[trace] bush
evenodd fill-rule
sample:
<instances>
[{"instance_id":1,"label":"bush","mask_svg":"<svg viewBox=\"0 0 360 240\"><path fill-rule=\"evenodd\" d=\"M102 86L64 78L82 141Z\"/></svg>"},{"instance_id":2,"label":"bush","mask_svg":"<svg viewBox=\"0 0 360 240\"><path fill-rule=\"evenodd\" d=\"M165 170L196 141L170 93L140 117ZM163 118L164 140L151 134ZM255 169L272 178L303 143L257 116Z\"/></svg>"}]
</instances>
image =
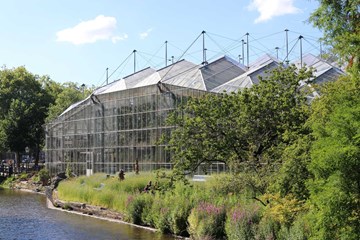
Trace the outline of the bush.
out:
<instances>
[{"instance_id":1,"label":"bush","mask_svg":"<svg viewBox=\"0 0 360 240\"><path fill-rule=\"evenodd\" d=\"M170 224L169 222L171 207L170 209L169 204L165 199L161 199L159 196L154 203L151 210L151 221L153 226L158 229L163 233L169 233L171 232L170 228Z\"/></svg>"},{"instance_id":2,"label":"bush","mask_svg":"<svg viewBox=\"0 0 360 240\"><path fill-rule=\"evenodd\" d=\"M169 220L170 228L172 232L173 233L177 235L183 236L187 236L189 235L187 230L188 226L188 218L191 212L191 210L193 206L192 202L188 199L187 200L179 201L175 202L172 207Z\"/></svg>"},{"instance_id":3,"label":"bush","mask_svg":"<svg viewBox=\"0 0 360 240\"><path fill-rule=\"evenodd\" d=\"M283 198L278 194L267 194L262 197L267 200L265 201L271 202L267 206L264 213L265 217L271 218L279 223L279 224L288 228L292 225L298 214L304 212L306 209L304 205L304 201L296 199L292 194L287 195Z\"/></svg>"},{"instance_id":4,"label":"bush","mask_svg":"<svg viewBox=\"0 0 360 240\"><path fill-rule=\"evenodd\" d=\"M135 224L141 224L143 223L142 218L143 211L146 205L146 201L143 195L129 195L126 205L127 213L127 220Z\"/></svg>"},{"instance_id":5,"label":"bush","mask_svg":"<svg viewBox=\"0 0 360 240\"><path fill-rule=\"evenodd\" d=\"M43 186L45 186L49 184L50 178L51 178L48 170L43 168L43 169L40 170L37 175L38 178L37 181L40 181Z\"/></svg>"},{"instance_id":6,"label":"bush","mask_svg":"<svg viewBox=\"0 0 360 240\"><path fill-rule=\"evenodd\" d=\"M192 238L197 239L221 239L225 237L225 230L224 225L226 218L226 212L224 206L217 206L206 202L202 202L193 208L188 219L189 225L189 232Z\"/></svg>"},{"instance_id":7,"label":"bush","mask_svg":"<svg viewBox=\"0 0 360 240\"><path fill-rule=\"evenodd\" d=\"M168 200L171 212L170 214L169 221L171 232L177 235L186 236L190 236L187 230L188 226L188 218L194 205L194 188L189 186L190 185L180 182L175 184L175 187Z\"/></svg>"},{"instance_id":8,"label":"bush","mask_svg":"<svg viewBox=\"0 0 360 240\"><path fill-rule=\"evenodd\" d=\"M258 205L246 206L241 206L237 205L230 210L227 214L227 219L225 224L226 234L229 240L235 240L240 239L247 240L254 239L256 235L259 221L260 221L260 213Z\"/></svg>"},{"instance_id":9,"label":"bush","mask_svg":"<svg viewBox=\"0 0 360 240\"><path fill-rule=\"evenodd\" d=\"M267 217L263 217L260 222L258 228L257 238L260 239L268 240L277 239L277 236L281 226L280 225L277 221L275 221L272 219Z\"/></svg>"}]
</instances>

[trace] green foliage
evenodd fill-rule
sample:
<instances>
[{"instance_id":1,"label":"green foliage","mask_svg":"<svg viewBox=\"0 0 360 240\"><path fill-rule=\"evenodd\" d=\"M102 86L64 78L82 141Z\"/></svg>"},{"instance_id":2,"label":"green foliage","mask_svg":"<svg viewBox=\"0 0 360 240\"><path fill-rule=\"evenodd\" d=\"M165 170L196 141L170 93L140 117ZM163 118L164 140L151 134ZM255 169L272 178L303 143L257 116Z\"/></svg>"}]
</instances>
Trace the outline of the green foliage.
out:
<instances>
[{"instance_id":1,"label":"green foliage","mask_svg":"<svg viewBox=\"0 0 360 240\"><path fill-rule=\"evenodd\" d=\"M7 177L5 181L1 183L2 186L6 188L11 188L13 184L16 179L15 176L10 176L12 177Z\"/></svg>"},{"instance_id":2,"label":"green foliage","mask_svg":"<svg viewBox=\"0 0 360 240\"><path fill-rule=\"evenodd\" d=\"M163 233L167 233L171 232L170 227L170 214L172 210L172 206L169 202L168 199L162 199L163 195L162 197L157 197L152 206L151 211L151 221L154 227L158 229Z\"/></svg>"},{"instance_id":3,"label":"green foliage","mask_svg":"<svg viewBox=\"0 0 360 240\"><path fill-rule=\"evenodd\" d=\"M279 232L281 227L279 223L276 221L270 218L263 217L260 221L259 224L258 229L258 233L259 239L277 239L278 233Z\"/></svg>"},{"instance_id":4,"label":"green foliage","mask_svg":"<svg viewBox=\"0 0 360 240\"><path fill-rule=\"evenodd\" d=\"M120 182L115 176L107 178L106 174L95 174L89 177L83 176L77 178L73 178L62 181L57 188L60 199L68 201L83 202L94 205L112 209L122 212L126 212L126 201L129 195L135 195L141 192L149 180L155 179L155 174L149 173L143 173L139 175L128 174L126 179Z\"/></svg>"},{"instance_id":5,"label":"green foliage","mask_svg":"<svg viewBox=\"0 0 360 240\"><path fill-rule=\"evenodd\" d=\"M146 200L147 196L144 194L138 195L140 194L136 195L129 195L126 204L127 215L128 219L127 220L135 224L141 224L143 223L142 218L144 208L145 210L146 204Z\"/></svg>"},{"instance_id":6,"label":"green foliage","mask_svg":"<svg viewBox=\"0 0 360 240\"><path fill-rule=\"evenodd\" d=\"M49 113L46 122L49 122L55 119L65 110L71 105L84 99L86 95L90 94L94 87L89 88L85 85L80 87L77 83L69 82L63 84L59 84L54 82L46 82L47 89L54 98L54 102L49 106Z\"/></svg>"},{"instance_id":7,"label":"green foliage","mask_svg":"<svg viewBox=\"0 0 360 240\"><path fill-rule=\"evenodd\" d=\"M272 191L276 192L280 192L281 196L283 197L289 194L291 194L298 199L303 200L307 199L309 195L308 190L306 186L306 182L311 176L308 170L308 165L311 161L310 156L310 149L312 141L311 135L305 135L300 137L291 145L287 146L284 150L282 155L283 163L280 168L279 172L276 172L273 177L276 179L272 187Z\"/></svg>"},{"instance_id":8,"label":"green foliage","mask_svg":"<svg viewBox=\"0 0 360 240\"><path fill-rule=\"evenodd\" d=\"M310 229L309 224L306 219L304 215L305 214L300 214L293 223L289 230L288 231L288 236L284 236L284 239L301 240L305 240L309 239L310 235Z\"/></svg>"},{"instance_id":9,"label":"green foliage","mask_svg":"<svg viewBox=\"0 0 360 240\"><path fill-rule=\"evenodd\" d=\"M43 124L47 115L48 108L51 103L51 98L47 92L42 87L40 83L40 77L29 72L23 67L17 67L19 68L9 69L4 68L0 70L0 144L1 150L17 152L18 153L24 151L25 147L29 147L37 156L43 144L44 138Z\"/></svg>"},{"instance_id":10,"label":"green foliage","mask_svg":"<svg viewBox=\"0 0 360 240\"><path fill-rule=\"evenodd\" d=\"M310 191L310 205L311 207L309 215L314 239L327 239L331 238L340 239L358 239L360 231L360 171L356 171L360 168L360 91L358 80L350 76L346 76L333 83L326 86L322 91L322 97L313 103L313 113L308 124L311 126L315 140L311 149L311 162L309 166L309 170L314 176L313 180L308 181L308 187Z\"/></svg>"},{"instance_id":11,"label":"green foliage","mask_svg":"<svg viewBox=\"0 0 360 240\"><path fill-rule=\"evenodd\" d=\"M232 240L236 240L240 239L247 240L255 239L255 237L258 231L258 224L261 218L260 210L257 205L245 206L239 204L230 209L227 213L227 217L225 225L227 239Z\"/></svg>"},{"instance_id":12,"label":"green foliage","mask_svg":"<svg viewBox=\"0 0 360 240\"><path fill-rule=\"evenodd\" d=\"M267 194L261 197L266 200L265 201L269 203L266 207L264 211L264 218L269 218L276 222L281 226L288 228L291 226L299 214L303 213L307 209L304 205L304 201L300 201L293 196L289 195L282 197L278 194L273 195L271 194Z\"/></svg>"},{"instance_id":13,"label":"green foliage","mask_svg":"<svg viewBox=\"0 0 360 240\"><path fill-rule=\"evenodd\" d=\"M358 62L360 55L360 17L359 8L360 0L355 0L339 1L319 0L320 6L312 14L310 17L310 22L316 27L323 31L325 33L323 40L326 44L333 46L334 50L342 57L349 59L357 58Z\"/></svg>"},{"instance_id":14,"label":"green foliage","mask_svg":"<svg viewBox=\"0 0 360 240\"><path fill-rule=\"evenodd\" d=\"M225 228L226 212L224 206L217 206L211 203L205 202L201 202L193 208L190 214L188 219L189 225L189 232L193 240L194 239L221 239L225 237Z\"/></svg>"},{"instance_id":15,"label":"green foliage","mask_svg":"<svg viewBox=\"0 0 360 240\"><path fill-rule=\"evenodd\" d=\"M67 178L71 178L72 176L72 171L71 167L70 162L67 162L65 172L65 174Z\"/></svg>"},{"instance_id":16,"label":"green foliage","mask_svg":"<svg viewBox=\"0 0 360 240\"><path fill-rule=\"evenodd\" d=\"M283 149L297 139L299 135L309 131L303 126L309 114L309 107L306 102L307 88L299 89L299 82L309 80L312 75L311 71L305 69L297 70L295 66L290 66L286 68L282 67L274 69L271 74L249 89L245 89L236 93L213 95L208 94L200 98L189 99L187 103L172 114L168 120L170 125L176 125L177 127L170 136L169 142L175 173L181 175L185 173L192 172L202 166L208 166L213 162L225 162L233 173L243 172L244 185L252 189L255 195L264 193L269 183L270 173L277 171L281 163L281 157Z\"/></svg>"}]
</instances>

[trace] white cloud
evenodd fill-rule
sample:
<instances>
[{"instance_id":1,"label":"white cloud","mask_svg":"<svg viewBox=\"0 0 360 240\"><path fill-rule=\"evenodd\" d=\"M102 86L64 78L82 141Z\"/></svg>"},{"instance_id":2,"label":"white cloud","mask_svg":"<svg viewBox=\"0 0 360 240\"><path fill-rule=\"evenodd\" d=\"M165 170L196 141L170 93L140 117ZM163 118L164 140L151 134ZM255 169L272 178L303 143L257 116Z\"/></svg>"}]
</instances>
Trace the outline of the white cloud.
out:
<instances>
[{"instance_id":1,"label":"white cloud","mask_svg":"<svg viewBox=\"0 0 360 240\"><path fill-rule=\"evenodd\" d=\"M127 34L123 34L122 36L115 36L111 38L112 42L115 43L119 41L125 40L129 37L128 36Z\"/></svg>"},{"instance_id":2,"label":"white cloud","mask_svg":"<svg viewBox=\"0 0 360 240\"><path fill-rule=\"evenodd\" d=\"M116 18L99 15L94 19L86 21L83 21L74 27L65 29L57 32L57 41L64 42L69 42L78 45L88 43L93 43L100 40L110 40L114 43L120 40L124 40L128 37L126 33L121 36L115 35L116 25L117 23Z\"/></svg>"},{"instance_id":3,"label":"white cloud","mask_svg":"<svg viewBox=\"0 0 360 240\"><path fill-rule=\"evenodd\" d=\"M301 12L301 10L293 5L294 0L252 0L248 7L249 10L257 10L260 14L260 15L256 20L255 18L255 23L258 23L267 21L271 19L276 16L279 16L289 14L295 14Z\"/></svg>"},{"instance_id":4,"label":"white cloud","mask_svg":"<svg viewBox=\"0 0 360 240\"><path fill-rule=\"evenodd\" d=\"M148 30L144 32L139 34L140 38L140 39L144 39L148 37L150 33L150 31L151 33L153 29L151 28L148 29Z\"/></svg>"}]
</instances>

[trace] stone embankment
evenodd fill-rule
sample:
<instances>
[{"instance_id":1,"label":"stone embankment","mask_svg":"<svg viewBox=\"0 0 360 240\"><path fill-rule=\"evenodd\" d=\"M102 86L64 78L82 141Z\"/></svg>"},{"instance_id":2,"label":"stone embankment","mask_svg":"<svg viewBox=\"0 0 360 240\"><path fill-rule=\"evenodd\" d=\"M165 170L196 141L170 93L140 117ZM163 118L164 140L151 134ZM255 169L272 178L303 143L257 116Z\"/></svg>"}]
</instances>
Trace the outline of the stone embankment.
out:
<instances>
[{"instance_id":1,"label":"stone embankment","mask_svg":"<svg viewBox=\"0 0 360 240\"><path fill-rule=\"evenodd\" d=\"M120 213L110 210L106 208L96 206L88 205L85 203L73 202L69 202L61 201L57 196L57 191L53 189L52 193L52 197L48 198L52 204L55 208L59 208L70 211L73 211L88 215L93 216L123 221L124 217L124 215Z\"/></svg>"}]
</instances>

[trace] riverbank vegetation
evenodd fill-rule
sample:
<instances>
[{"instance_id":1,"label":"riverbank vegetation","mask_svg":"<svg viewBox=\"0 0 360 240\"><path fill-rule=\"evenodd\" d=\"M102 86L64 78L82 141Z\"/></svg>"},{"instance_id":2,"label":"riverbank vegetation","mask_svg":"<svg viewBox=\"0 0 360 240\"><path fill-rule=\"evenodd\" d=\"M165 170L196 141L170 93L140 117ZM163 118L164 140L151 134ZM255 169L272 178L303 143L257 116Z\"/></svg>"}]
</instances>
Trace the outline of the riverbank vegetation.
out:
<instances>
[{"instance_id":1,"label":"riverbank vegetation","mask_svg":"<svg viewBox=\"0 0 360 240\"><path fill-rule=\"evenodd\" d=\"M39 171L34 171L26 172L19 174L14 174L10 177L4 178L2 183L1 181L0 184L0 188L19 189L30 190L36 192L44 192L46 187L50 184L50 177L49 172L45 169L44 168Z\"/></svg>"}]
</instances>

